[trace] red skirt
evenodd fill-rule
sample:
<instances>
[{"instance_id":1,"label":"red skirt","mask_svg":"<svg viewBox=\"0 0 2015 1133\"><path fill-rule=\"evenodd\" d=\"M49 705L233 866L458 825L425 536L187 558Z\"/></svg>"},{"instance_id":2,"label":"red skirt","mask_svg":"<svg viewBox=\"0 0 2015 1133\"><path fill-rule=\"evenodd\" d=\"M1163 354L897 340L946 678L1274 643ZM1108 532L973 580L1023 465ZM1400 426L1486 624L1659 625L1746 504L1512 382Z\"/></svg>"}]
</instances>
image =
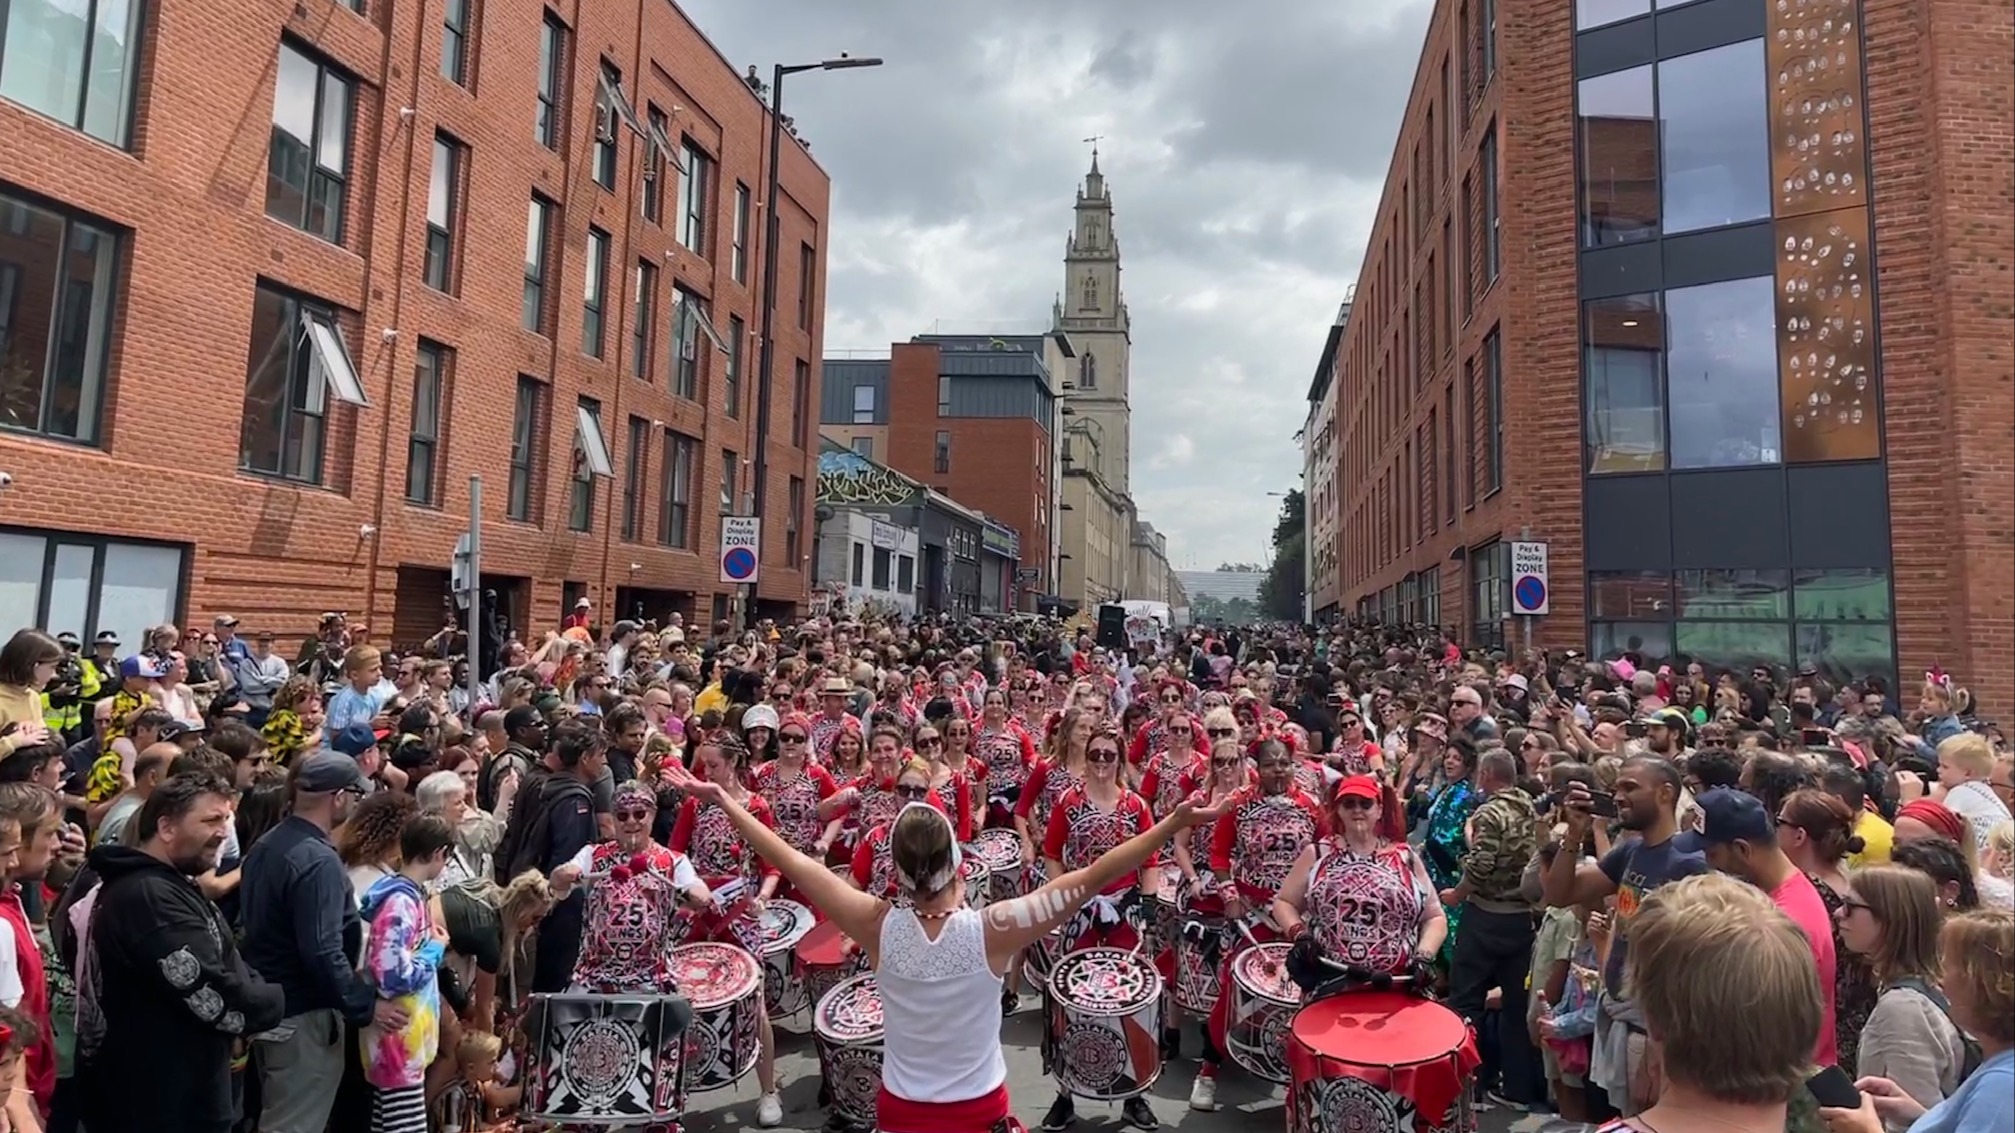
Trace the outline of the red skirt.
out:
<instances>
[{"instance_id":1,"label":"red skirt","mask_svg":"<svg viewBox=\"0 0 2015 1133\"><path fill-rule=\"evenodd\" d=\"M899 1098L883 1087L877 1098L877 1133L1026 1133L1026 1129L1011 1113L1008 1091L1004 1084L993 1092L974 1099L952 1103L921 1103Z\"/></svg>"}]
</instances>

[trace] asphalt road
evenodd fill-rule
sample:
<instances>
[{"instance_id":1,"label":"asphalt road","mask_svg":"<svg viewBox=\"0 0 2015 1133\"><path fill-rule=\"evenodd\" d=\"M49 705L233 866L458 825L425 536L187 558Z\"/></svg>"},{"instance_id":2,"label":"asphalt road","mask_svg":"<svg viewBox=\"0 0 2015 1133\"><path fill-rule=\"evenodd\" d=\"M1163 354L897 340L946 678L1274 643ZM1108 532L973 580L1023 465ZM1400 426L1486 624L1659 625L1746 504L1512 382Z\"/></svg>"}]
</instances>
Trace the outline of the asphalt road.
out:
<instances>
[{"instance_id":1,"label":"asphalt road","mask_svg":"<svg viewBox=\"0 0 2015 1133\"><path fill-rule=\"evenodd\" d=\"M1228 1069L1220 1081L1217 1112L1192 1112L1187 1105L1199 1039L1193 1024L1186 1033L1186 1059L1166 1067L1149 1097L1163 1128L1195 1133L1285 1129L1282 1089ZM1056 1094L1051 1080L1042 1075L1038 1047L1040 1013L1033 995L1024 995L1022 1010L1005 1023L1004 1042L1009 1074L1008 1082L1016 1113L1033 1132ZM822 1129L826 1114L818 1107L819 1065L806 1022L790 1021L777 1024L778 1063L786 1130L810 1132ZM754 1127L758 1086L752 1073L732 1087L691 1098L686 1126L691 1133ZM1122 1128L1118 1104L1077 1101L1077 1132L1114 1133ZM1478 1114L1478 1133L1535 1133L1545 1122L1510 1111L1495 1110Z\"/></svg>"}]
</instances>

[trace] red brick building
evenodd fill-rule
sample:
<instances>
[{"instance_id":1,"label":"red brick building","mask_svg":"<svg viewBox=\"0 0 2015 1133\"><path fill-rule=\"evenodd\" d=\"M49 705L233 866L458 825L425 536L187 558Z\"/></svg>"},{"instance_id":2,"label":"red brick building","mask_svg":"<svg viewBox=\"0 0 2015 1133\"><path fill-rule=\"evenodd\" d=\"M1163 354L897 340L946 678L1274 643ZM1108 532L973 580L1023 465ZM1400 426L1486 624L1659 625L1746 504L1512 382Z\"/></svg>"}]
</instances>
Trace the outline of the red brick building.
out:
<instances>
[{"instance_id":1,"label":"red brick building","mask_svg":"<svg viewBox=\"0 0 2015 1133\"><path fill-rule=\"evenodd\" d=\"M2015 710L2015 617L2008 553L2015 531L2015 464L2009 447L2015 355L2015 96L2006 67L2015 18L2008 5L1960 0L1832 0L1786 7L1753 0L1654 5L1648 0L1440 0L1433 14L1333 374L1338 391L1341 608L1457 627L1469 640L1519 642L1507 589L1507 544L1525 532L1549 545L1550 612L1534 624L1534 643L1834 674L1888 674L1912 701L1917 673L1942 664L1994 711Z\"/></svg>"},{"instance_id":2,"label":"red brick building","mask_svg":"<svg viewBox=\"0 0 2015 1133\"><path fill-rule=\"evenodd\" d=\"M450 555L467 523L470 475L484 478L484 583L503 593L518 627L547 628L581 595L603 614L720 615L733 588L717 582L718 515L749 510L768 122L762 100L674 5L514 7L464 0L428 7L373 0L241 0L158 9L88 0L95 19L49 21L0 41L0 468L14 481L0 496L0 624L133 634L147 621L229 612L287 635L309 631L319 610L347 610L379 639L413 644L440 625ZM774 388L760 609L785 613L807 594L829 179L799 143L784 145Z\"/></svg>"}]
</instances>

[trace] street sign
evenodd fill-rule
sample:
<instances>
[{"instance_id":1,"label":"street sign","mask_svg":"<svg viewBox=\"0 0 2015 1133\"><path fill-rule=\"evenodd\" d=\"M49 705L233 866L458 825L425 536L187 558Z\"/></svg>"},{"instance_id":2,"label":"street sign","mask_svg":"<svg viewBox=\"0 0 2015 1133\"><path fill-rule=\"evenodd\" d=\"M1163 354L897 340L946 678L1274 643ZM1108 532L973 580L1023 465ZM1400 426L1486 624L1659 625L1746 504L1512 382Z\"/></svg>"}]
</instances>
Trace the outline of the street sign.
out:
<instances>
[{"instance_id":1,"label":"street sign","mask_svg":"<svg viewBox=\"0 0 2015 1133\"><path fill-rule=\"evenodd\" d=\"M1040 568L1019 568L1016 573L1016 579L1017 583L1025 585L1037 582L1041 576Z\"/></svg>"},{"instance_id":2,"label":"street sign","mask_svg":"<svg viewBox=\"0 0 2015 1133\"><path fill-rule=\"evenodd\" d=\"M1510 544L1511 613L1517 616L1537 616L1549 613L1548 566L1548 545L1543 542L1518 541Z\"/></svg>"},{"instance_id":3,"label":"street sign","mask_svg":"<svg viewBox=\"0 0 2015 1133\"><path fill-rule=\"evenodd\" d=\"M759 575L761 519L755 517L741 516L722 516L721 521L719 581L726 583L752 584L758 581Z\"/></svg>"}]
</instances>

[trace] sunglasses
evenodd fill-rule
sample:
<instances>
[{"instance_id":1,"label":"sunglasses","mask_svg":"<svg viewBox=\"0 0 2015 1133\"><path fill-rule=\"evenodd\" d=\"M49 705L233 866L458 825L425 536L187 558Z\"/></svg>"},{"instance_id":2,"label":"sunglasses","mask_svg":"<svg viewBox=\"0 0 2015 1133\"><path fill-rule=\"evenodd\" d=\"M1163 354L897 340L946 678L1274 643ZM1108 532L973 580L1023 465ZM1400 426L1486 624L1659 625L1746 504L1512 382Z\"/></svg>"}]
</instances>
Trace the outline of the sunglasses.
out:
<instances>
[{"instance_id":1,"label":"sunglasses","mask_svg":"<svg viewBox=\"0 0 2015 1133\"><path fill-rule=\"evenodd\" d=\"M780 743L790 745L802 744L808 741L805 735L793 733L786 733L779 736Z\"/></svg>"},{"instance_id":2,"label":"sunglasses","mask_svg":"<svg viewBox=\"0 0 2015 1133\"><path fill-rule=\"evenodd\" d=\"M613 817L618 821L630 822L647 820L654 814L650 809L625 809L616 811Z\"/></svg>"},{"instance_id":3,"label":"sunglasses","mask_svg":"<svg viewBox=\"0 0 2015 1133\"><path fill-rule=\"evenodd\" d=\"M895 787L895 794L902 799L920 800L926 798L930 792L930 788L921 786L900 786Z\"/></svg>"},{"instance_id":4,"label":"sunglasses","mask_svg":"<svg viewBox=\"0 0 2015 1133\"><path fill-rule=\"evenodd\" d=\"M1096 749L1087 752L1086 758L1089 762L1098 763L1113 763L1118 761L1120 757L1118 750L1102 749Z\"/></svg>"},{"instance_id":5,"label":"sunglasses","mask_svg":"<svg viewBox=\"0 0 2015 1133\"><path fill-rule=\"evenodd\" d=\"M928 737L920 737L914 742L918 748L932 748L941 746L942 741L940 737L932 736Z\"/></svg>"},{"instance_id":6,"label":"sunglasses","mask_svg":"<svg viewBox=\"0 0 2015 1133\"><path fill-rule=\"evenodd\" d=\"M1227 768L1234 767L1242 761L1239 757L1222 757L1212 759L1212 766L1219 768Z\"/></svg>"},{"instance_id":7,"label":"sunglasses","mask_svg":"<svg viewBox=\"0 0 2015 1133\"><path fill-rule=\"evenodd\" d=\"M1212 738L1228 738L1235 737L1239 734L1237 728L1212 728L1207 730L1207 735Z\"/></svg>"},{"instance_id":8,"label":"sunglasses","mask_svg":"<svg viewBox=\"0 0 2015 1133\"><path fill-rule=\"evenodd\" d=\"M1373 800L1356 797L1346 797L1339 801L1338 806L1344 810L1369 810L1378 804Z\"/></svg>"}]
</instances>

